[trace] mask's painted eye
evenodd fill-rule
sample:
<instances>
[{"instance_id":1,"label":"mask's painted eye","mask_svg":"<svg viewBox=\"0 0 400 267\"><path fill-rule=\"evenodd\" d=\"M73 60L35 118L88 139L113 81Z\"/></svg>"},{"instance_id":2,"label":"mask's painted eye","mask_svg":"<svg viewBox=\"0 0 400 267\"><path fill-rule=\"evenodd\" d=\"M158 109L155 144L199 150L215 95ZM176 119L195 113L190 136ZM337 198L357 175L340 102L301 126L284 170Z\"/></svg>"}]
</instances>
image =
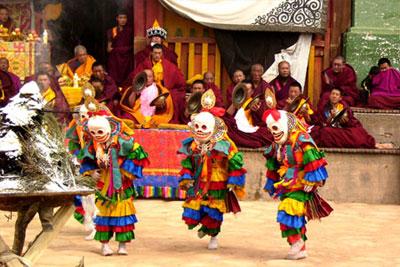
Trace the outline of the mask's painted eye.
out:
<instances>
[{"instance_id":1,"label":"mask's painted eye","mask_svg":"<svg viewBox=\"0 0 400 267\"><path fill-rule=\"evenodd\" d=\"M98 130L97 134L98 133L100 135L102 135L104 133L103 130Z\"/></svg>"},{"instance_id":2,"label":"mask's painted eye","mask_svg":"<svg viewBox=\"0 0 400 267\"><path fill-rule=\"evenodd\" d=\"M97 133L94 131L90 131L91 134L94 135Z\"/></svg>"},{"instance_id":3,"label":"mask's painted eye","mask_svg":"<svg viewBox=\"0 0 400 267\"><path fill-rule=\"evenodd\" d=\"M274 131L278 130L278 127L276 126L272 126L272 128Z\"/></svg>"},{"instance_id":4,"label":"mask's painted eye","mask_svg":"<svg viewBox=\"0 0 400 267\"><path fill-rule=\"evenodd\" d=\"M195 129L199 129L199 126L196 122L195 127Z\"/></svg>"},{"instance_id":5,"label":"mask's painted eye","mask_svg":"<svg viewBox=\"0 0 400 267\"><path fill-rule=\"evenodd\" d=\"M202 125L202 130L207 130L207 126L206 125Z\"/></svg>"}]
</instances>

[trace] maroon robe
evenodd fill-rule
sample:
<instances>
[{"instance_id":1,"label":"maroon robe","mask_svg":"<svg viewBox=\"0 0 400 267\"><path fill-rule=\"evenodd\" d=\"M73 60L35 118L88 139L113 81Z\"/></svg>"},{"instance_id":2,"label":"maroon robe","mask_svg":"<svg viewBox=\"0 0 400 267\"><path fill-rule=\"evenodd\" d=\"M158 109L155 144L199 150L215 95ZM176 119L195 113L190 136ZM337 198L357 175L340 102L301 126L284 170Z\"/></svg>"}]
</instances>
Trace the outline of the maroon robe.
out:
<instances>
[{"instance_id":1,"label":"maroon robe","mask_svg":"<svg viewBox=\"0 0 400 267\"><path fill-rule=\"evenodd\" d=\"M2 82L2 89L0 93L0 97L3 97L4 94L4 99L2 100L0 100L0 107L3 107L8 104L10 98L11 98L17 94L19 90L14 87L12 79L8 72L5 72L0 70L0 79Z\"/></svg>"},{"instance_id":2,"label":"maroon robe","mask_svg":"<svg viewBox=\"0 0 400 267\"><path fill-rule=\"evenodd\" d=\"M216 102L215 106L218 107L224 107L223 98L220 90L218 86L214 83L206 83L206 90L211 89L212 89L216 98Z\"/></svg>"},{"instance_id":3,"label":"maroon robe","mask_svg":"<svg viewBox=\"0 0 400 267\"><path fill-rule=\"evenodd\" d=\"M227 103L226 108L229 108L232 103L232 94L234 89L237 84L233 83L231 83L227 88L226 94L227 98Z\"/></svg>"},{"instance_id":4,"label":"maroon robe","mask_svg":"<svg viewBox=\"0 0 400 267\"><path fill-rule=\"evenodd\" d=\"M277 103L277 109L281 109L285 106L285 102L286 100L289 96L289 88L292 83L297 81L293 78L291 76L287 77L286 81L280 76L279 75L274 79L270 82L270 84L274 90Z\"/></svg>"},{"instance_id":5,"label":"maroon robe","mask_svg":"<svg viewBox=\"0 0 400 267\"><path fill-rule=\"evenodd\" d=\"M348 117L349 119L347 123L341 125L343 128L336 128L327 126L327 120L328 118L326 113L329 109L329 103L322 108L318 109L317 113L318 115L318 125L314 126L311 131L311 135L314 140L319 147L347 148L375 148L375 139L367 132L359 121L354 117L351 109L346 103L342 103L344 108L348 108Z\"/></svg>"},{"instance_id":6,"label":"maroon robe","mask_svg":"<svg viewBox=\"0 0 400 267\"><path fill-rule=\"evenodd\" d=\"M151 47L149 43L143 50L139 52L134 55L134 61L135 67L139 66L144 60L150 57L151 49ZM167 59L169 61L177 66L177 59L178 57L176 53L167 47L163 45L163 58Z\"/></svg>"},{"instance_id":7,"label":"maroon robe","mask_svg":"<svg viewBox=\"0 0 400 267\"><path fill-rule=\"evenodd\" d=\"M64 123L68 124L72 119L72 114L67 112L69 112L70 111L70 107L62 91L57 79L53 76L51 74L50 84L50 88L55 92L56 96L54 107L55 110L60 111L65 111L65 113L54 113L55 117L56 117L58 122L62 124ZM36 83L36 79L35 75L32 75L25 78L24 83L25 84L31 81L35 81Z\"/></svg>"},{"instance_id":8,"label":"maroon robe","mask_svg":"<svg viewBox=\"0 0 400 267\"><path fill-rule=\"evenodd\" d=\"M18 90L22 87L22 85L19 77L11 72L8 72L8 73L12 80L14 87L15 88Z\"/></svg>"},{"instance_id":9,"label":"maroon robe","mask_svg":"<svg viewBox=\"0 0 400 267\"><path fill-rule=\"evenodd\" d=\"M10 33L15 30L15 24L13 20L9 17L7 21L5 23L1 23L0 21L0 25L4 26L3 27L3 28L7 28L8 29L8 33Z\"/></svg>"},{"instance_id":10,"label":"maroon robe","mask_svg":"<svg viewBox=\"0 0 400 267\"><path fill-rule=\"evenodd\" d=\"M356 85L357 81L357 75L353 68L350 65L346 64L344 69L342 73L337 74L333 72L333 68L331 67L322 72L322 78L321 76L322 85L322 89L319 102L318 103L318 109L325 106L329 101L330 90L334 87L338 87L342 88L343 92L343 97L342 101L351 106L356 106L360 100L359 97L359 90ZM326 83L325 73L329 78L329 83Z\"/></svg>"},{"instance_id":11,"label":"maroon robe","mask_svg":"<svg viewBox=\"0 0 400 267\"><path fill-rule=\"evenodd\" d=\"M261 106L257 112L252 112L252 117L253 125L256 126L261 126L265 127L266 125L265 121L262 120L263 115L264 111L268 109L268 108L265 101L265 90L268 88L272 90L271 85L264 80L262 78L261 81L258 85L253 91L252 97L254 97L259 94L262 94L261 102Z\"/></svg>"},{"instance_id":12,"label":"maroon robe","mask_svg":"<svg viewBox=\"0 0 400 267\"><path fill-rule=\"evenodd\" d=\"M178 67L164 58L162 59L163 73L163 78L162 85L168 89L173 101L174 111L173 117L170 122L176 124L184 122L181 119L185 106L186 84L185 80L182 73ZM133 80L136 75L140 72L146 69L152 69L152 63L150 59L151 58L147 58L129 75L128 80L129 86L132 85Z\"/></svg>"},{"instance_id":13,"label":"maroon robe","mask_svg":"<svg viewBox=\"0 0 400 267\"><path fill-rule=\"evenodd\" d=\"M120 117L121 113L121 109L119 104L115 105L113 100L120 100L122 95L118 88L113 79L110 75L105 74L104 77L103 84L104 88L102 93L98 96L96 96L96 99L100 102L104 102L108 103L106 104L109 109L115 116ZM91 79L95 78L92 74Z\"/></svg>"},{"instance_id":14,"label":"maroon robe","mask_svg":"<svg viewBox=\"0 0 400 267\"><path fill-rule=\"evenodd\" d=\"M120 32L119 27L115 27L107 31L108 42L112 42L112 50L109 56L108 61L108 71L110 75L118 86L122 84L129 75L133 67L133 32L131 27L125 26Z\"/></svg>"},{"instance_id":15,"label":"maroon robe","mask_svg":"<svg viewBox=\"0 0 400 267\"><path fill-rule=\"evenodd\" d=\"M400 72L395 69L388 69L390 70L383 71L379 73L373 78L372 83L372 92L369 98L368 103L368 107L372 108L383 109L396 109L400 108Z\"/></svg>"},{"instance_id":16,"label":"maroon robe","mask_svg":"<svg viewBox=\"0 0 400 267\"><path fill-rule=\"evenodd\" d=\"M314 113L311 115L310 116L311 121L306 123L310 125L310 126L313 125L318 124L319 120L317 111L313 105L309 102L307 103L309 107ZM285 104L282 109L289 112L288 103L287 105L286 99L284 100ZM304 96L303 99L305 99ZM281 102L283 102L282 100Z\"/></svg>"}]
</instances>

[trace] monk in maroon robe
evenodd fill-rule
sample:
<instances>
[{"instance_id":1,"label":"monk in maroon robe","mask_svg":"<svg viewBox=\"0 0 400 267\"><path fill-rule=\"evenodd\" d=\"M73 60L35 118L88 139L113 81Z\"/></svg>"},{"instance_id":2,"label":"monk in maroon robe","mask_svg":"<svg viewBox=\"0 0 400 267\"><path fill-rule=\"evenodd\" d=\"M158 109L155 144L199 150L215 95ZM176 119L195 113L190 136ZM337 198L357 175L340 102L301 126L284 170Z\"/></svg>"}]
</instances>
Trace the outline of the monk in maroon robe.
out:
<instances>
[{"instance_id":1,"label":"monk in maroon robe","mask_svg":"<svg viewBox=\"0 0 400 267\"><path fill-rule=\"evenodd\" d=\"M257 126L259 128L254 132L247 132L241 128L239 128L237 120L235 117L237 113L242 111L237 109L231 104L224 116L222 117L225 123L228 128L228 136L233 140L236 145L241 147L258 148L270 145L272 140L273 140L272 135L264 123L259 122L255 123L253 119L253 113L262 112L260 111L261 105L261 101L259 103L244 111L243 110L245 118L240 118L244 120L247 119L249 125L253 126ZM254 88L252 81L248 80L243 80L242 83L246 85L247 89L247 100L243 103L242 108L246 108L249 103L252 99Z\"/></svg>"},{"instance_id":2,"label":"monk in maroon robe","mask_svg":"<svg viewBox=\"0 0 400 267\"><path fill-rule=\"evenodd\" d=\"M35 76L35 81L38 85L40 89L43 99L47 101L49 106L46 109L54 110L56 112L54 114L60 124L67 124L71 121L72 117L72 113L69 113L70 109L69 105L64 95L59 86L52 87L52 82L53 78L46 72L38 72Z\"/></svg>"},{"instance_id":3,"label":"monk in maroon robe","mask_svg":"<svg viewBox=\"0 0 400 267\"><path fill-rule=\"evenodd\" d=\"M262 76L264 72L264 67L260 64L254 64L251 68L251 79L253 83L254 87L252 97L254 97L260 94L262 94L261 104L259 109L258 110L254 110L252 113L253 124L256 126L266 126L265 121L262 119L264 111L268 109L267 104L266 104L264 95L267 88L271 89L273 91L272 87L269 83L262 79Z\"/></svg>"},{"instance_id":4,"label":"monk in maroon robe","mask_svg":"<svg viewBox=\"0 0 400 267\"><path fill-rule=\"evenodd\" d=\"M232 77L232 82L227 88L226 95L227 99L227 103L226 107L228 108L232 103L232 94L234 89L236 85L245 79L245 76L242 70L238 69L234 71Z\"/></svg>"},{"instance_id":5,"label":"monk in maroon robe","mask_svg":"<svg viewBox=\"0 0 400 267\"><path fill-rule=\"evenodd\" d=\"M333 87L329 97L329 102L323 107L318 109L318 125L313 127L311 131L311 136L319 147L350 148L375 148L375 139L370 135L367 132L359 121L354 117L351 109L346 103L341 101L343 97L343 90L339 87ZM332 125L332 121L337 113L347 108L347 116L344 116L334 124Z\"/></svg>"},{"instance_id":6,"label":"monk in maroon robe","mask_svg":"<svg viewBox=\"0 0 400 267\"><path fill-rule=\"evenodd\" d=\"M173 101L174 111L174 115L170 123L184 123L179 119L184 111L185 101L186 88L186 84L182 73L178 67L174 64L162 57L163 52L161 44L155 44L152 48L150 58L145 59L130 75L126 84L132 85L133 80L136 75L140 72L146 69L152 69L154 73L155 81L156 83L160 83L163 86L168 89Z\"/></svg>"},{"instance_id":7,"label":"monk in maroon robe","mask_svg":"<svg viewBox=\"0 0 400 267\"><path fill-rule=\"evenodd\" d=\"M3 5L0 5L0 26L1 24L3 28L7 28L9 33L13 32L15 29L15 24L13 20L9 16L9 11L7 7Z\"/></svg>"},{"instance_id":8,"label":"monk in maroon robe","mask_svg":"<svg viewBox=\"0 0 400 267\"><path fill-rule=\"evenodd\" d=\"M119 86L124 82L130 73L133 68L133 31L131 27L127 26L127 12L124 10L119 10L116 18L118 25L112 28L107 31L107 37L108 41L107 48L107 52L111 54L109 54L108 63L108 67L109 75L114 79L115 83Z\"/></svg>"},{"instance_id":9,"label":"monk in maroon robe","mask_svg":"<svg viewBox=\"0 0 400 267\"><path fill-rule=\"evenodd\" d=\"M106 75L104 80L97 78L92 76L90 82L95 89L96 94L94 98L101 103L107 106L109 109L115 116L120 117L121 113L121 109L119 103L121 96L119 91L114 82L110 76ZM84 100L82 99L82 105Z\"/></svg>"},{"instance_id":10,"label":"monk in maroon robe","mask_svg":"<svg viewBox=\"0 0 400 267\"><path fill-rule=\"evenodd\" d=\"M286 102L286 100L289 96L289 89L290 85L294 82L298 82L292 77L291 76L290 65L287 61L283 61L278 64L278 68L279 74L276 78L271 81L270 84L273 87L277 103L277 109L281 109L285 106Z\"/></svg>"},{"instance_id":11,"label":"monk in maroon robe","mask_svg":"<svg viewBox=\"0 0 400 267\"><path fill-rule=\"evenodd\" d=\"M147 37L149 38L150 42L143 50L139 52L134 55L134 60L135 68L142 63L145 59L149 58L149 57L151 53L151 48L154 44L158 44L162 45L163 49L163 58L167 59L170 62L176 65L177 65L177 56L175 52L171 50L167 47L162 44L162 41L166 39L167 37L167 33L165 29L161 28L156 19L154 23L153 22L153 27L147 30Z\"/></svg>"},{"instance_id":12,"label":"monk in maroon robe","mask_svg":"<svg viewBox=\"0 0 400 267\"><path fill-rule=\"evenodd\" d=\"M22 87L22 85L19 77L13 73L11 72L9 72L9 62L7 58L3 57L1 58L0 59L0 70L7 72L11 78L13 83L14 88L18 90Z\"/></svg>"},{"instance_id":13,"label":"monk in maroon robe","mask_svg":"<svg viewBox=\"0 0 400 267\"><path fill-rule=\"evenodd\" d=\"M0 107L4 107L8 103L10 98L11 98L18 93L18 90L14 88L12 80L10 76L7 72L0 70L0 84L1 82L0 91Z\"/></svg>"},{"instance_id":14,"label":"monk in maroon robe","mask_svg":"<svg viewBox=\"0 0 400 267\"><path fill-rule=\"evenodd\" d=\"M329 101L330 90L334 87L338 87L342 88L343 92L343 102L350 106L357 106L360 100L359 94L359 90L356 85L357 81L357 75L353 68L350 65L346 64L344 59L342 56L338 56L333 60L331 67L327 69L322 72L322 89L319 102L318 103L318 109L326 105Z\"/></svg>"},{"instance_id":15,"label":"monk in maroon robe","mask_svg":"<svg viewBox=\"0 0 400 267\"><path fill-rule=\"evenodd\" d=\"M212 89L216 98L216 106L219 107L223 107L224 105L223 98L220 89L215 83L215 78L214 73L210 72L206 72L203 76L203 81L205 84L205 90Z\"/></svg>"},{"instance_id":16,"label":"monk in maroon robe","mask_svg":"<svg viewBox=\"0 0 400 267\"><path fill-rule=\"evenodd\" d=\"M383 109L400 109L400 72L397 70L392 68L390 61L386 58L381 58L378 63L380 71L372 80L372 91L368 101L368 107L372 108Z\"/></svg>"}]
</instances>

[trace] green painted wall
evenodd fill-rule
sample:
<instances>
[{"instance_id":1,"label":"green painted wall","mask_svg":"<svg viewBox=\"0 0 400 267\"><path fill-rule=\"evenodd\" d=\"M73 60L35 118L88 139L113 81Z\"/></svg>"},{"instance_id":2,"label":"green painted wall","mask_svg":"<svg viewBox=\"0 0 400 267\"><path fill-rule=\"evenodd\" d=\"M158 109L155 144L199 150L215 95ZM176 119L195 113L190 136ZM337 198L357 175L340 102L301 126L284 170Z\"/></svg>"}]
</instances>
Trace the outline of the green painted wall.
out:
<instances>
[{"instance_id":1,"label":"green painted wall","mask_svg":"<svg viewBox=\"0 0 400 267\"><path fill-rule=\"evenodd\" d=\"M353 25L344 36L344 55L348 63L354 67L358 75L358 85L365 78L371 66L376 65L378 60L382 57L386 57L390 59L394 67L400 69L400 0L353 0Z\"/></svg>"}]
</instances>

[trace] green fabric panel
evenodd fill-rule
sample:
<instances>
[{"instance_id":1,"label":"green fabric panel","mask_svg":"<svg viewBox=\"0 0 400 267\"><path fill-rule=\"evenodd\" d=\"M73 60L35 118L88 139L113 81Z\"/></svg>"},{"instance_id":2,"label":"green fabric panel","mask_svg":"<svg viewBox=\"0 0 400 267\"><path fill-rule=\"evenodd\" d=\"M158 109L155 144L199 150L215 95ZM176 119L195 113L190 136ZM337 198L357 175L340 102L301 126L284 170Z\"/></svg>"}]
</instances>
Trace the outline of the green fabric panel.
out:
<instances>
[{"instance_id":1,"label":"green fabric panel","mask_svg":"<svg viewBox=\"0 0 400 267\"><path fill-rule=\"evenodd\" d=\"M84 217L83 215L76 212L74 213L74 217L79 223L83 224L84 222Z\"/></svg>"},{"instance_id":2,"label":"green fabric panel","mask_svg":"<svg viewBox=\"0 0 400 267\"><path fill-rule=\"evenodd\" d=\"M133 231L128 231L130 232L125 232L121 233L117 232L116 235L115 241L116 240L118 242L127 242L132 240L135 239L135 236Z\"/></svg>"},{"instance_id":3,"label":"green fabric panel","mask_svg":"<svg viewBox=\"0 0 400 267\"><path fill-rule=\"evenodd\" d=\"M77 157L78 159L83 160L84 158L88 158L94 160L95 160L95 152L93 149L93 153L91 153L89 152L89 148L92 146L93 140L90 140L88 144L85 144L83 148L79 151L79 153Z\"/></svg>"},{"instance_id":4,"label":"green fabric panel","mask_svg":"<svg viewBox=\"0 0 400 267\"><path fill-rule=\"evenodd\" d=\"M221 190L209 190L207 193L207 195L211 196L213 199L224 200L225 198L226 193L227 195L227 189L223 189ZM199 191L200 195L201 194L203 190L201 188Z\"/></svg>"},{"instance_id":5,"label":"green fabric panel","mask_svg":"<svg viewBox=\"0 0 400 267\"><path fill-rule=\"evenodd\" d=\"M195 228L198 224L191 224L193 225L188 225L188 229L191 230Z\"/></svg>"},{"instance_id":6,"label":"green fabric panel","mask_svg":"<svg viewBox=\"0 0 400 267\"><path fill-rule=\"evenodd\" d=\"M207 234L208 235L214 235L220 232L220 227L214 229L210 229L204 226L200 226L202 227L198 230L200 232L201 231Z\"/></svg>"},{"instance_id":7,"label":"green fabric panel","mask_svg":"<svg viewBox=\"0 0 400 267\"><path fill-rule=\"evenodd\" d=\"M243 154L241 152L237 152L229 161L228 168L228 172L230 172L234 170L238 170L241 169L244 163L243 162Z\"/></svg>"},{"instance_id":8,"label":"green fabric panel","mask_svg":"<svg viewBox=\"0 0 400 267\"><path fill-rule=\"evenodd\" d=\"M134 146L134 139L133 137L129 137L129 140L125 140L124 138L118 137L119 148L118 155L123 156L128 155L133 148ZM127 136L126 134L125 136Z\"/></svg>"},{"instance_id":9,"label":"green fabric panel","mask_svg":"<svg viewBox=\"0 0 400 267\"><path fill-rule=\"evenodd\" d=\"M136 192L133 186L130 187L126 189L121 192L121 196L120 199L123 200L129 199L132 195L135 199L136 195ZM99 192L94 193L96 194L97 200L101 201L105 200L109 200L108 196L106 199L103 195ZM114 192L111 198L111 199L113 203L117 201L118 199L117 193L115 192Z\"/></svg>"},{"instance_id":10,"label":"green fabric panel","mask_svg":"<svg viewBox=\"0 0 400 267\"><path fill-rule=\"evenodd\" d=\"M301 234L301 229L296 228L292 228L294 229L286 230L282 231L282 237L285 238L293 235L300 234Z\"/></svg>"},{"instance_id":11,"label":"green fabric panel","mask_svg":"<svg viewBox=\"0 0 400 267\"><path fill-rule=\"evenodd\" d=\"M80 144L74 140L70 140L68 143L68 151L71 152L77 149L80 149Z\"/></svg>"},{"instance_id":12,"label":"green fabric panel","mask_svg":"<svg viewBox=\"0 0 400 267\"><path fill-rule=\"evenodd\" d=\"M311 193L305 192L301 190L299 190L297 191L289 192L284 194L279 198L282 200L283 200L288 197L289 198L294 199L303 203L304 203L308 200L313 198L314 195Z\"/></svg>"},{"instance_id":13,"label":"green fabric panel","mask_svg":"<svg viewBox=\"0 0 400 267\"><path fill-rule=\"evenodd\" d=\"M190 157L188 157L186 158L182 160L181 159L181 164L183 168L189 169L192 170L193 166L192 167L192 162Z\"/></svg>"},{"instance_id":14,"label":"green fabric panel","mask_svg":"<svg viewBox=\"0 0 400 267\"><path fill-rule=\"evenodd\" d=\"M267 170L275 171L273 170L278 170L280 168L280 164L278 162L274 157L269 157L271 158L268 158L266 163L265 166L269 169Z\"/></svg>"},{"instance_id":15,"label":"green fabric panel","mask_svg":"<svg viewBox=\"0 0 400 267\"><path fill-rule=\"evenodd\" d=\"M314 148L307 150L303 155L303 163L304 165L308 164L308 163L316 160L325 157L325 153L322 151L318 152L316 148Z\"/></svg>"},{"instance_id":16,"label":"green fabric panel","mask_svg":"<svg viewBox=\"0 0 400 267\"><path fill-rule=\"evenodd\" d=\"M76 130L76 126L77 127L75 124L74 126L70 128L66 131L65 138L68 139L68 138L76 140L79 138L75 135L74 134Z\"/></svg>"},{"instance_id":17,"label":"green fabric panel","mask_svg":"<svg viewBox=\"0 0 400 267\"><path fill-rule=\"evenodd\" d=\"M113 234L113 232L112 231L108 232L104 232L96 231L96 233L94 237L94 240L101 241L108 241L112 238Z\"/></svg>"},{"instance_id":18,"label":"green fabric panel","mask_svg":"<svg viewBox=\"0 0 400 267\"><path fill-rule=\"evenodd\" d=\"M127 157L128 159L132 159L141 160L147 158L148 158L148 154L140 145L138 148L128 154Z\"/></svg>"}]
</instances>

